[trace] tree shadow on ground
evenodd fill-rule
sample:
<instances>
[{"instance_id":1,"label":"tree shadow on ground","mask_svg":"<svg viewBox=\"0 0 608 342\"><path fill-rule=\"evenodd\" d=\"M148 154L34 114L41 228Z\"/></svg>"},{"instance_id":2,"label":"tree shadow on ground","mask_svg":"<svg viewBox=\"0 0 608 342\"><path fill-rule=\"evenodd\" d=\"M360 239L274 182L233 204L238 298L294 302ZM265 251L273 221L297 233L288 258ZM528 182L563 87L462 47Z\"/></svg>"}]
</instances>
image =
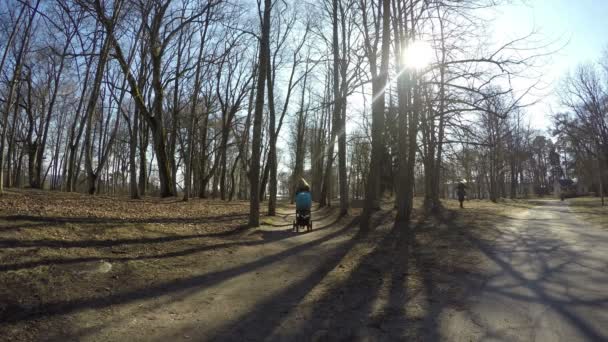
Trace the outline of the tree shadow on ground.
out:
<instances>
[{"instance_id":1,"label":"tree shadow on ground","mask_svg":"<svg viewBox=\"0 0 608 342\"><path fill-rule=\"evenodd\" d=\"M393 225L389 231L350 273L346 280L333 286L324 296L312 304L309 320L303 323L299 329L277 339L306 340L307 336L316 335L323 340L385 340L407 338L407 331L406 303L412 298L406 285L406 279L408 275L409 253L408 228L403 225Z\"/></svg>"},{"instance_id":2,"label":"tree shadow on ground","mask_svg":"<svg viewBox=\"0 0 608 342\"><path fill-rule=\"evenodd\" d=\"M351 321L356 324L355 317L342 317L338 320L331 322L332 316L327 314L336 309L335 305L346 303L352 304L356 297L360 314L364 314L365 308L369 309L373 300L373 294L371 290L378 287L378 277L370 278L369 273L379 272L377 264L366 262L365 260L376 260L374 253L391 253L386 248L390 245L395 245L395 235L388 234L375 249L353 273L346 285L340 286L336 285L319 301L313 305L310 316L299 329L274 335L276 330L285 319L287 314L297 308L307 294L314 288L332 271L340 265L347 253L358 243L364 242L366 237L359 233L345 243L332 250L331 254L323 264L318 265L312 273L304 279L282 290L277 294L266 300L260 302L250 311L214 332L211 337L205 336L211 340L239 341L245 339L251 340L280 341L292 341L309 340L314 333L322 329L333 329L336 333L345 327L339 327L339 322ZM376 214L374 218L375 224L391 216L391 211ZM346 297L349 292L346 288L353 288L357 286L357 296Z\"/></svg>"},{"instance_id":3,"label":"tree shadow on ground","mask_svg":"<svg viewBox=\"0 0 608 342\"><path fill-rule=\"evenodd\" d=\"M118 256L113 253L125 253L122 249L136 245L161 244L201 238L206 237L226 237L247 230L247 226L243 225L225 233L198 234L169 236L154 238L120 239L102 240L50 240L46 239L38 240L8 239L0 239L0 247L17 248L43 247L50 248L110 248L109 255L103 256L68 258L46 258L39 260L11 264L7 263L0 265L0 272L27 269L40 266L59 265L66 265L105 260L113 263L140 260L158 259L178 257L214 250L247 246L257 246L290 238L305 233L295 233L291 229L281 230L257 230L252 235L260 235L262 240L226 242L214 244L206 244L174 251L131 256ZM342 219L334 215L334 219L314 228L314 232L330 228ZM112 249L116 247L121 249Z\"/></svg>"},{"instance_id":4,"label":"tree shadow on ground","mask_svg":"<svg viewBox=\"0 0 608 342\"><path fill-rule=\"evenodd\" d=\"M485 239L473 230L456 222L457 211L446 211L437 224L425 217L412 231L399 226L381 228L386 230L373 247L341 282L335 283L314 302L302 303L303 299L336 268L357 243L366 243L366 239L359 236L329 250L330 256L307 277L281 290L270 298L261 301L250 311L211 334L213 338L225 340L309 340L313 337L328 340L415 340L436 341L442 339L441 316L449 309L455 309L478 321L478 315L469 305L482 292L524 303L538 303L546 306L579 331L588 340L606 340L605 333L592 325L579 312L590 309L599 310L606 308L608 296L588 299L581 298L575 291L556 296L550 292L551 284L563 284L562 273L583 268L601 273L604 280L606 271L594 266L603 262L570 249L565 241L544 233L553 228L536 220L530 222L538 229L514 232L502 231L500 245ZM6 322L15 322L72 313L85 309L95 309L173 294L183 294L198 291L306 251L341 235L354 225L355 220L348 225L319 238L240 266L112 295L47 303L32 312L16 312L13 316L6 318ZM493 273L469 264L461 264L460 259L470 248L498 266ZM480 339L489 338L510 339L508 332L483 325ZM306 315L306 319L293 324L293 330L282 329L289 314L300 310ZM530 278L520 272L517 267L531 263L539 268L538 277ZM270 232L269 239L280 240L294 235L282 231ZM599 280L580 272L585 284L597 284ZM494 283L498 278L508 276L516 282ZM493 216L496 222L502 222L505 217ZM407 286L411 281L419 281L417 286ZM207 340L209 335L198 336Z\"/></svg>"},{"instance_id":5,"label":"tree shadow on ground","mask_svg":"<svg viewBox=\"0 0 608 342\"><path fill-rule=\"evenodd\" d=\"M29 240L17 238L6 239L0 239L0 248L22 248L37 247L60 248L94 248L120 246L136 244L154 244L171 242L209 237L224 237L237 234L248 229L247 225L239 225L233 229L225 232L217 233L192 234L163 236L162 237L114 239L84 239L80 240L52 239L43 239Z\"/></svg>"},{"instance_id":6,"label":"tree shadow on ground","mask_svg":"<svg viewBox=\"0 0 608 342\"><path fill-rule=\"evenodd\" d=\"M466 260L473 246L462 239L463 233L462 227L455 227L453 223L456 211L450 212L443 209L440 214L431 216L422 217L418 224L412 244L412 259L413 267L418 271L421 288L421 294L417 299L415 305L421 308L421 313L411 318L411 327L414 331L414 335L425 341L442 341L440 326L441 315L448 309L453 308L460 309L465 306L465 301L480 288L484 274L477 273L472 264Z\"/></svg>"},{"instance_id":7,"label":"tree shadow on ground","mask_svg":"<svg viewBox=\"0 0 608 342\"><path fill-rule=\"evenodd\" d=\"M345 222L346 226L341 225L336 228L336 232L330 233L331 236L324 237L305 243L307 248L299 248L293 253L282 253L280 258L276 258L277 263L288 258L298 258L302 256L308 261L312 252L319 250L327 251L327 254L323 254L323 262L318 264L318 268L314 269L312 273L306 276L306 280L298 280L297 284L288 287L288 290L280 291L278 295L272 297L273 304L267 304L265 310L261 310L260 320L266 322L273 319L273 312L280 313L279 305L287 303L293 303L296 297L305 295L311 287L323 278L326 273L330 271L341 258L352 246L358 239L359 235L355 235L351 230L358 222L358 218L352 218ZM143 305L140 311L142 315L158 310L165 311L166 306L183 301L189 301L189 298L203 298L198 296L206 287L193 287L178 293L173 292L168 296L158 297L151 303ZM98 334L100 330L107 329L122 320L122 316L113 316L110 320L105 320L99 324L72 331L69 337L79 339L85 336ZM201 332L201 326L193 321L192 326L174 336L175 331L169 329L165 332L171 336L158 337L151 340L158 341L164 341L185 336L189 339L197 340L196 333ZM199 340L209 340L209 333L207 329ZM337 227L332 223L323 229ZM242 336L236 336L236 340L243 340ZM320 245L329 244L330 248ZM254 330L259 330L261 326L257 326ZM261 265L257 268L265 267L268 265ZM278 233L284 231L272 231ZM340 237L346 234L346 238ZM233 277L244 274L244 272ZM193 329L195 333L191 334Z\"/></svg>"},{"instance_id":8,"label":"tree shadow on ground","mask_svg":"<svg viewBox=\"0 0 608 342\"><path fill-rule=\"evenodd\" d=\"M548 222L535 222L530 226L524 226L516 230L503 230L498 242L481 238L476 233L454 223L455 212L450 212L442 221L452 230L460 231L460 236L486 259L496 266L494 271L489 273L481 269L470 269L457 279L464 290L441 301L431 305L424 328L425 340L439 340L445 337L440 330L438 318L441 311L454 304L482 331L475 339L497 339L508 340L513 339L514 333L508 325L502 326L492 321L487 321L482 312L478 312L469 305L479 299L479 295L504 300L511 305L540 305L573 328L584 338L590 340L606 340L608 332L598 330L598 326L590 321L595 312L599 313L608 309L608 293L601 294L589 299L586 286L598 283L598 276L602 279L599 283L608 282L608 271L595 268L581 272L581 267L586 264L601 265L602 260L571 248L572 246L561 239L548 233L553 229ZM545 328L539 321L527 322L528 326L518 328L518 335L527 333L531 336ZM432 278L424 279L428 298L436 297L432 294L440 290L441 282ZM521 270L532 269L533 277ZM565 291L554 290L565 286ZM459 307L458 302L465 304ZM608 244L605 239L602 243Z\"/></svg>"},{"instance_id":9,"label":"tree shadow on ground","mask_svg":"<svg viewBox=\"0 0 608 342\"><path fill-rule=\"evenodd\" d=\"M248 214L234 213L232 214L197 217L177 217L173 218L161 217L137 218L115 218L79 217L57 216L44 216L22 215L13 215L1 216L0 220L15 221L43 222L47 225L68 223L75 224L126 224L139 223L143 224L148 223L171 224L199 224L221 222L231 221L248 218Z\"/></svg>"},{"instance_id":10,"label":"tree shadow on ground","mask_svg":"<svg viewBox=\"0 0 608 342\"><path fill-rule=\"evenodd\" d=\"M135 301L153 298L172 293L191 290L201 290L237 276L271 264L325 242L339 236L354 226L354 221L342 228L321 237L274 254L237 266L222 270L199 275L183 279L178 279L147 287L109 295L89 298L81 298L70 300L62 300L45 303L31 310L23 311L4 312L4 317L0 317L0 321L12 323L72 313L84 309L98 309L120 304L130 303Z\"/></svg>"},{"instance_id":11,"label":"tree shadow on ground","mask_svg":"<svg viewBox=\"0 0 608 342\"><path fill-rule=\"evenodd\" d=\"M214 332L211 339L226 340L305 341L313 339L326 341L393 340L415 340L421 336L430 337L436 335L427 333L437 328L438 317L445 308L461 303L462 298L449 298L467 295L451 291L444 294L444 286L454 281L453 277L470 272L465 266L452 267L447 275L440 247L434 253L424 253L428 247L416 242L417 229L403 225L386 223L377 229L378 237L374 239L360 239L355 242L365 244L374 243L371 251L364 255L344 279L327 285L327 289L320 298L309 299L304 303L304 297L336 267L342 267L341 263L347 252L353 248L353 241L349 242L346 250L335 251L328 263L319 266L320 272L313 273L307 279L287 288L271 298L260 303L250 311Z\"/></svg>"}]
</instances>

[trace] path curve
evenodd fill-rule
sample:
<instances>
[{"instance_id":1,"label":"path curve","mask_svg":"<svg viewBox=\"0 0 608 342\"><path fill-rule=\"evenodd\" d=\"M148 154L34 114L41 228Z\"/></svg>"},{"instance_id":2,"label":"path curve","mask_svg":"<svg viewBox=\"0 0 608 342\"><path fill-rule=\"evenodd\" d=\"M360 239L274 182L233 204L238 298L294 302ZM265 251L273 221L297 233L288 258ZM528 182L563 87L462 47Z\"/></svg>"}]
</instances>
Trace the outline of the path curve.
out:
<instances>
[{"instance_id":1,"label":"path curve","mask_svg":"<svg viewBox=\"0 0 608 342\"><path fill-rule=\"evenodd\" d=\"M479 241L475 243L483 253L488 262L485 281L479 290L467 298L467 310L445 309L440 318L440 340L452 341L608 341L608 231L590 225L570 213L567 203L554 200L543 200L537 205L504 222L500 227L502 234L496 243L491 246Z\"/></svg>"}]
</instances>

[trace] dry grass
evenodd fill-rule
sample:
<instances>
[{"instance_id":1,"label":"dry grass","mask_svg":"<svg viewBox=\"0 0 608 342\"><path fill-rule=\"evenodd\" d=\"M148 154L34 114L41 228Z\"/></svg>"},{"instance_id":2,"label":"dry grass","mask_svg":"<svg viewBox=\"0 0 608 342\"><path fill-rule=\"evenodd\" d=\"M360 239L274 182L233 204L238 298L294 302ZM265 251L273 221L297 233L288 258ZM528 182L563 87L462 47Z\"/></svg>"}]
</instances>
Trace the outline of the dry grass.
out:
<instances>
[{"instance_id":1,"label":"dry grass","mask_svg":"<svg viewBox=\"0 0 608 342\"><path fill-rule=\"evenodd\" d=\"M132 200L126 197L90 196L85 194L31 190L15 191L7 191L6 196L0 196L0 216L32 216L56 220L81 218L96 219L122 220L134 222L181 220L193 220L217 216L244 215L247 203L242 201L224 202L194 198L187 203L175 198L164 199L147 197L142 200Z\"/></svg>"},{"instance_id":2,"label":"dry grass","mask_svg":"<svg viewBox=\"0 0 608 342\"><path fill-rule=\"evenodd\" d=\"M464 227L482 238L489 233L488 239L495 235L498 231L497 227L506 220L516 218L516 214L535 206L534 201L524 200L513 200L505 199L495 203L485 200L470 200L465 202L464 209L460 209L457 201L453 200L444 201L444 206L449 210L458 212L454 223L459 226Z\"/></svg>"},{"instance_id":3,"label":"dry grass","mask_svg":"<svg viewBox=\"0 0 608 342\"><path fill-rule=\"evenodd\" d=\"M0 321L13 317L37 312L48 303L68 302L75 299L93 300L119 292L126 292L185 277L205 267L203 254L229 253L237 247L229 238L240 232L246 221L248 208L245 202L226 203L215 201L195 199L186 203L178 200L149 198L139 201L122 198L25 190L11 191L0 198ZM27 336L33 329L15 326L13 338L28 340ZM96 270L104 267L108 261L112 266L111 276ZM0 335L8 333L0 328Z\"/></svg>"}]
</instances>

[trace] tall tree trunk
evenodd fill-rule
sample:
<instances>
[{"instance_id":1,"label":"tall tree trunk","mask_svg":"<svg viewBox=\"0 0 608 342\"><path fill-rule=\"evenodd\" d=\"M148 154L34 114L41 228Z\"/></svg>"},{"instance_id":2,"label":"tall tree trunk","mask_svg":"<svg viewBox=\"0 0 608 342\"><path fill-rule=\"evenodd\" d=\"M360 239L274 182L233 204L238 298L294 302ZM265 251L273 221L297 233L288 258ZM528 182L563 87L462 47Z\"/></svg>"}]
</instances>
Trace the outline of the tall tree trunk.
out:
<instances>
[{"instance_id":1,"label":"tall tree trunk","mask_svg":"<svg viewBox=\"0 0 608 342\"><path fill-rule=\"evenodd\" d=\"M196 103L197 101L193 99L193 105L189 114L190 117L187 129L187 149L185 153L185 161L184 190L183 201L188 201L191 195L192 190L192 171L194 148L193 150L194 136L194 127L196 123L195 114ZM197 94L193 95L196 99ZM195 85L195 89L197 88Z\"/></svg>"},{"instance_id":2,"label":"tall tree trunk","mask_svg":"<svg viewBox=\"0 0 608 342\"><path fill-rule=\"evenodd\" d=\"M343 103L341 110L341 114L338 120L339 133L338 138L338 153L339 165L338 169L339 179L340 207L340 215L343 216L348 214L349 201L346 156L346 125L345 121L346 113L346 107ZM341 101L345 101L344 97Z\"/></svg>"},{"instance_id":3,"label":"tall tree trunk","mask_svg":"<svg viewBox=\"0 0 608 342\"><path fill-rule=\"evenodd\" d=\"M366 198L360 224L361 231L365 233L370 230L370 221L372 213L375 209L379 208L379 184L382 167L382 160L384 153L384 134L385 126L384 122L385 112L385 91L388 75L388 69L390 49L390 5L389 0L382 0L382 52L380 70L379 74L373 75L372 86L373 100L372 107L372 140L371 163L366 192ZM369 54L367 59L374 58L372 69L375 69L375 58Z\"/></svg>"},{"instance_id":4,"label":"tall tree trunk","mask_svg":"<svg viewBox=\"0 0 608 342\"><path fill-rule=\"evenodd\" d=\"M419 112L421 108L420 92L417 77L415 70L407 70L400 79L398 92L399 98L399 124L402 130L407 130L408 133L400 139L399 148L399 168L398 172L399 176L397 210L397 221L408 222L412 214L415 176L415 169L417 142L417 137L419 118ZM400 30L400 41L413 41L415 34L413 27L414 19L413 8L409 8L409 12L399 13L399 18L403 21ZM406 65L401 62L401 67L405 72ZM408 24L408 13L409 17L410 26Z\"/></svg>"},{"instance_id":5,"label":"tall tree trunk","mask_svg":"<svg viewBox=\"0 0 608 342\"><path fill-rule=\"evenodd\" d=\"M133 199L140 199L140 197L137 180L137 170L138 166L136 162L138 141L139 115L138 109L135 109L133 116L133 121L129 147L129 185L130 197Z\"/></svg>"},{"instance_id":6,"label":"tall tree trunk","mask_svg":"<svg viewBox=\"0 0 608 342\"><path fill-rule=\"evenodd\" d=\"M272 75L272 64L270 58L268 59L267 76L268 104L269 112L269 125L268 129L269 139L269 151L267 167L269 168L269 191L268 212L268 216L276 216L277 177L277 165L276 142L276 112L274 100L274 81ZM270 55L270 48L268 45L268 55Z\"/></svg>"},{"instance_id":7,"label":"tall tree trunk","mask_svg":"<svg viewBox=\"0 0 608 342\"><path fill-rule=\"evenodd\" d=\"M349 201L347 175L346 150L346 104L347 82L347 63L346 54L348 53L346 43L347 38L346 27L346 20L341 0L339 2L339 6L341 15L342 43L342 57L340 60L339 52L337 22L337 10L336 6L339 0L334 0L334 21L333 38L334 60L334 69L340 68L339 72L340 78L340 88L335 90L335 95L338 106L334 114L338 116L336 120L338 132L338 153L339 165L338 169L339 179L340 207L340 215L343 216L348 214ZM334 71L334 75L338 75L337 71ZM334 86L338 83L334 80Z\"/></svg>"},{"instance_id":8,"label":"tall tree trunk","mask_svg":"<svg viewBox=\"0 0 608 342\"><path fill-rule=\"evenodd\" d=\"M183 31L180 31L177 48L176 74L174 78L173 106L172 111L172 121L171 130L168 143L168 156L170 164L172 176L173 195L177 195L177 172L178 166L176 160L175 152L177 144L177 137L179 129L180 99L179 93L180 85L180 78L183 48ZM182 16L185 14L182 10Z\"/></svg>"},{"instance_id":9,"label":"tall tree trunk","mask_svg":"<svg viewBox=\"0 0 608 342\"><path fill-rule=\"evenodd\" d=\"M263 166L262 168L263 170L260 181L260 194L259 192L260 198L260 202L264 201L266 197L266 192L270 171L269 153L268 152L267 154L265 148L262 154L261 152L262 161L263 160L266 162L262 162Z\"/></svg>"},{"instance_id":10,"label":"tall tree trunk","mask_svg":"<svg viewBox=\"0 0 608 342\"><path fill-rule=\"evenodd\" d=\"M76 163L74 178L74 182L73 187L74 187L74 191L77 191L77 186L81 183L77 182L80 177L81 168L82 162L85 152L85 147L83 143L82 145L79 149L78 160Z\"/></svg>"},{"instance_id":11,"label":"tall tree trunk","mask_svg":"<svg viewBox=\"0 0 608 342\"><path fill-rule=\"evenodd\" d=\"M320 120L314 120L314 125L311 133L312 139L310 145L310 149L312 173L312 196L314 201L318 201L320 203L322 198L324 197L322 188L326 144L326 133L329 128L329 119L330 113L326 110L322 110ZM328 102L328 96L324 97L324 102ZM328 87L329 89L329 83L327 83Z\"/></svg>"},{"instance_id":12,"label":"tall tree trunk","mask_svg":"<svg viewBox=\"0 0 608 342\"><path fill-rule=\"evenodd\" d=\"M300 105L300 111L299 111L296 125L295 162L294 172L292 177L291 192L290 196L292 205L295 199L296 188L298 183L303 176L304 171L305 147L306 143L305 138L305 133L307 117L307 111L304 107L305 93L307 83L308 69L308 65L307 65L303 83Z\"/></svg>"},{"instance_id":13,"label":"tall tree trunk","mask_svg":"<svg viewBox=\"0 0 608 342\"><path fill-rule=\"evenodd\" d=\"M325 179L322 192L324 195L321 200L321 206L330 205L329 196L331 189L332 172L334 157L334 148L337 137L341 128L341 121L340 117L342 112L341 108L342 104L342 99L340 85L340 51L338 34L339 26L338 20L339 0L333 0L332 5L332 48L333 56L332 79L333 95L332 126L329 150L329 157L327 161L325 172ZM341 159L341 152L339 147L339 154ZM341 195L343 189L340 187Z\"/></svg>"},{"instance_id":14,"label":"tall tree trunk","mask_svg":"<svg viewBox=\"0 0 608 342\"><path fill-rule=\"evenodd\" d=\"M161 197L170 197L176 195L174 194L172 172L165 142L166 140L166 131L162 126L161 118L157 118L156 114L150 126L153 137L153 145L157 160L157 165L159 170L160 192ZM158 106L162 106L159 103ZM162 108L158 110L162 111Z\"/></svg>"},{"instance_id":15,"label":"tall tree trunk","mask_svg":"<svg viewBox=\"0 0 608 342\"><path fill-rule=\"evenodd\" d=\"M199 167L200 171L201 183L199 191L199 198L206 198L207 183L209 178L205 176L207 165L208 158L207 156L208 144L207 140L208 128L209 114L207 110L203 114L201 127L200 128L200 134L199 132L201 149L200 154L200 162ZM210 172L211 175L213 172Z\"/></svg>"},{"instance_id":16,"label":"tall tree trunk","mask_svg":"<svg viewBox=\"0 0 608 342\"><path fill-rule=\"evenodd\" d=\"M188 201L192 191L192 180L194 152L194 142L195 128L197 121L196 113L199 102L199 94L201 87L201 68L203 61L202 59L205 46L206 39L210 18L211 10L208 9L201 38L201 44L196 62L196 67L192 102L189 115L190 115L189 126L187 127L188 131L187 144L187 150L185 154L185 169L184 192L183 200Z\"/></svg>"},{"instance_id":17,"label":"tall tree trunk","mask_svg":"<svg viewBox=\"0 0 608 342\"><path fill-rule=\"evenodd\" d=\"M331 122L330 138L328 144L326 162L324 171L322 175L322 183L321 192L319 200L319 207L331 206L331 198L332 170L334 158L334 153L337 130L336 119L334 115L338 105L335 98L334 100L329 122ZM336 95L331 93L329 81L327 87L327 99L329 100ZM333 80L333 86L336 87L336 81L333 76L334 75L328 76L326 81Z\"/></svg>"},{"instance_id":18,"label":"tall tree trunk","mask_svg":"<svg viewBox=\"0 0 608 342\"><path fill-rule=\"evenodd\" d=\"M404 191L404 201L403 212L398 213L398 219L404 222L408 222L411 217L413 209L413 203L415 180L416 145L416 139L418 131L419 114L421 105L420 92L415 73L412 78L412 83L413 87L412 94L413 102L409 117L408 134L408 142L407 146L408 150L407 155L407 165L403 165L407 168L404 172L406 176Z\"/></svg>"},{"instance_id":19,"label":"tall tree trunk","mask_svg":"<svg viewBox=\"0 0 608 342\"><path fill-rule=\"evenodd\" d=\"M438 134L436 142L436 158L434 155L432 179L430 193L430 208L434 213L441 207L440 196L441 174L441 170L443 150L443 145L445 132L446 110L446 96L445 85L446 69L445 65L447 57L447 52L445 44L444 22L441 16L439 8L437 10L440 19L439 21L441 40L441 58L439 71L440 75L439 94L439 102L438 113L439 115Z\"/></svg>"},{"instance_id":20,"label":"tall tree trunk","mask_svg":"<svg viewBox=\"0 0 608 342\"><path fill-rule=\"evenodd\" d=\"M515 199L517 195L517 170L514 159L511 162L510 179L511 177L510 190L510 197L511 199Z\"/></svg>"},{"instance_id":21,"label":"tall tree trunk","mask_svg":"<svg viewBox=\"0 0 608 342\"><path fill-rule=\"evenodd\" d=\"M224 201L227 197L227 192L226 175L228 167L227 152L229 135L230 127L229 128L230 123L226 123L222 130L222 135L220 148L218 152L220 161L219 180L220 195L220 199ZM218 184L214 181L214 194L215 192L215 188Z\"/></svg>"},{"instance_id":22,"label":"tall tree trunk","mask_svg":"<svg viewBox=\"0 0 608 342\"><path fill-rule=\"evenodd\" d=\"M6 172L7 179L6 180L6 187L11 187L13 183L11 178L12 174L12 169L11 160L16 151L17 145L15 140L16 130L17 132L18 115L20 107L17 104L13 109L13 118L10 133L8 139L7 163ZM21 97L20 92L17 92L17 97L15 103L18 104ZM0 193L1 195L1 188Z\"/></svg>"},{"instance_id":23,"label":"tall tree trunk","mask_svg":"<svg viewBox=\"0 0 608 342\"><path fill-rule=\"evenodd\" d=\"M256 102L254 114L253 133L252 138L252 152L250 172L250 203L249 226L254 227L259 226L260 203L259 196L260 189L259 186L259 177L261 154L261 147L262 119L264 106L265 86L269 57L269 43L271 12L272 0L265 0L261 39L259 53L259 61L258 66L259 70L256 88Z\"/></svg>"},{"instance_id":24,"label":"tall tree trunk","mask_svg":"<svg viewBox=\"0 0 608 342\"><path fill-rule=\"evenodd\" d=\"M92 88L87 104L85 115L87 119L85 137L85 166L87 174L88 193L92 195L96 193L96 185L98 176L93 169L92 150L93 148L92 139L93 119L99 97L100 89L106 64L108 58L110 47L110 36L106 34L100 53Z\"/></svg>"},{"instance_id":25,"label":"tall tree trunk","mask_svg":"<svg viewBox=\"0 0 608 342\"><path fill-rule=\"evenodd\" d=\"M599 184L599 190L601 201L601 205L603 206L605 205L604 186L604 163L602 159L602 151L598 143L597 150L597 156L598 170L599 178L598 176Z\"/></svg>"},{"instance_id":26,"label":"tall tree trunk","mask_svg":"<svg viewBox=\"0 0 608 342\"><path fill-rule=\"evenodd\" d=\"M239 163L239 159L241 158L241 152L239 152L233 164L231 171L231 183L230 192L228 197L228 201L232 201L234 196L236 185L236 180L235 173Z\"/></svg>"},{"instance_id":27,"label":"tall tree trunk","mask_svg":"<svg viewBox=\"0 0 608 342\"><path fill-rule=\"evenodd\" d=\"M139 144L139 192L140 196L145 196L147 189L148 185L148 181L147 158L147 154L149 139L149 131L148 124L144 120L140 120L140 124L139 135L140 139Z\"/></svg>"},{"instance_id":28,"label":"tall tree trunk","mask_svg":"<svg viewBox=\"0 0 608 342\"><path fill-rule=\"evenodd\" d=\"M161 75L162 75L162 65L161 56L154 51L152 61L152 85L155 95L153 102L153 109L152 111L154 116L150 118L150 128L152 132L153 140L153 146L155 150L160 183L160 193L161 197L170 197L175 195L173 173L169 154L170 148L168 149L166 145L167 137L167 133L163 121L163 104L164 92ZM153 50L160 50L156 46Z\"/></svg>"}]
</instances>

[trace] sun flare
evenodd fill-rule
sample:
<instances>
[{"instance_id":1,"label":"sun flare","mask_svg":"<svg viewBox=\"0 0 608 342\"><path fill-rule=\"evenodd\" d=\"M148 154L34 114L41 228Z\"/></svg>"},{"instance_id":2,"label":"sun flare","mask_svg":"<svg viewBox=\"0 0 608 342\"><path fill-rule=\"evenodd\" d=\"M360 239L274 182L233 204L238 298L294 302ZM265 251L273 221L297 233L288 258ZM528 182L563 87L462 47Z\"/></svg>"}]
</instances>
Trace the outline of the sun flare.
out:
<instances>
[{"instance_id":1,"label":"sun flare","mask_svg":"<svg viewBox=\"0 0 608 342\"><path fill-rule=\"evenodd\" d=\"M431 47L427 42L419 40L409 44L403 51L403 61L404 65L408 68L415 69L421 69L429 65L433 57L433 51Z\"/></svg>"}]
</instances>

